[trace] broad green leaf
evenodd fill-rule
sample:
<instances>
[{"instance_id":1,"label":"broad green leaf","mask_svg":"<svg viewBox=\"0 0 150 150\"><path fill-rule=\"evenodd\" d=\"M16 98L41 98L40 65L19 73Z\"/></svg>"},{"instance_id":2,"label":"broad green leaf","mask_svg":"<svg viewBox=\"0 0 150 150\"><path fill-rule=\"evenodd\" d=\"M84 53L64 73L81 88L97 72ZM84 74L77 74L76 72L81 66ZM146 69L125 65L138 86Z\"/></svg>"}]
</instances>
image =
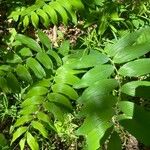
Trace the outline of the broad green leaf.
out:
<instances>
[{"instance_id":1,"label":"broad green leaf","mask_svg":"<svg viewBox=\"0 0 150 150\"><path fill-rule=\"evenodd\" d=\"M46 76L46 74L43 68L38 61L33 58L28 58L26 64L27 62L27 65L34 73L36 77L40 79Z\"/></svg>"},{"instance_id":2,"label":"broad green leaf","mask_svg":"<svg viewBox=\"0 0 150 150\"><path fill-rule=\"evenodd\" d=\"M22 60L20 56L15 53L11 52L9 53L5 55L4 54L4 58L3 56L5 62L8 63L14 64L17 63L22 63Z\"/></svg>"},{"instance_id":3,"label":"broad green leaf","mask_svg":"<svg viewBox=\"0 0 150 150\"><path fill-rule=\"evenodd\" d=\"M16 69L16 72L17 74L20 78L21 79L30 83L32 83L32 78L30 74L26 68L27 67L23 67L25 66L19 64Z\"/></svg>"},{"instance_id":4,"label":"broad green leaf","mask_svg":"<svg viewBox=\"0 0 150 150\"><path fill-rule=\"evenodd\" d=\"M51 84L52 78L47 78L49 79L43 79L36 83L35 86L40 86L48 88L50 87L52 83Z\"/></svg>"},{"instance_id":5,"label":"broad green leaf","mask_svg":"<svg viewBox=\"0 0 150 150\"><path fill-rule=\"evenodd\" d=\"M130 117L130 119L125 119L120 121L120 124L131 134L137 139L144 144L148 146L150 146L150 142L149 138L150 132L149 128L150 126L150 120L146 118L150 118L150 112L145 110L144 109L144 108L135 104L131 102L125 101L121 101L119 105L121 110L122 110L124 114ZM132 113L129 113L130 112Z\"/></svg>"},{"instance_id":6,"label":"broad green leaf","mask_svg":"<svg viewBox=\"0 0 150 150\"><path fill-rule=\"evenodd\" d=\"M57 14L53 7L50 6L52 5L46 5L46 3L43 7L43 9L49 16L52 22L52 23L56 25L58 22Z\"/></svg>"},{"instance_id":7,"label":"broad green leaf","mask_svg":"<svg viewBox=\"0 0 150 150\"><path fill-rule=\"evenodd\" d=\"M61 6L59 2L55 1L54 2L50 2L49 5L58 12L62 19L62 21L66 26L68 22L68 16L66 10L62 7L64 6Z\"/></svg>"},{"instance_id":8,"label":"broad green leaf","mask_svg":"<svg viewBox=\"0 0 150 150\"><path fill-rule=\"evenodd\" d=\"M136 58L140 58L138 57L142 56L150 51L150 43L149 41L141 44L140 44L127 47L120 52L115 55L113 59L114 63L124 63L128 61L132 60Z\"/></svg>"},{"instance_id":9,"label":"broad green leaf","mask_svg":"<svg viewBox=\"0 0 150 150\"><path fill-rule=\"evenodd\" d=\"M131 81L133 82L129 82L123 85L121 89L122 92L128 95L133 96L140 96L146 98L150 98L150 92L149 94L150 88L150 82L148 81Z\"/></svg>"},{"instance_id":10,"label":"broad green leaf","mask_svg":"<svg viewBox=\"0 0 150 150\"><path fill-rule=\"evenodd\" d=\"M142 58L144 59L140 59L133 61L132 61L128 63L127 63L124 65L119 69L119 73L124 76L135 77L136 77L148 74L150 73L150 59L148 58Z\"/></svg>"},{"instance_id":11,"label":"broad green leaf","mask_svg":"<svg viewBox=\"0 0 150 150\"><path fill-rule=\"evenodd\" d=\"M109 138L109 142L107 146L109 147L106 149L111 150L122 150L122 143L120 138L117 132L113 132L110 139Z\"/></svg>"},{"instance_id":12,"label":"broad green leaf","mask_svg":"<svg viewBox=\"0 0 150 150\"><path fill-rule=\"evenodd\" d=\"M26 15L23 20L23 27L26 28L28 27L29 23L29 16Z\"/></svg>"},{"instance_id":13,"label":"broad green leaf","mask_svg":"<svg viewBox=\"0 0 150 150\"><path fill-rule=\"evenodd\" d=\"M11 143L11 144L23 134L27 131L27 127L20 127L13 133L13 137Z\"/></svg>"},{"instance_id":14,"label":"broad green leaf","mask_svg":"<svg viewBox=\"0 0 150 150\"><path fill-rule=\"evenodd\" d=\"M47 138L48 136L47 130L45 128L39 121L32 121L31 124L31 126L40 132L43 136L43 137Z\"/></svg>"},{"instance_id":15,"label":"broad green leaf","mask_svg":"<svg viewBox=\"0 0 150 150\"><path fill-rule=\"evenodd\" d=\"M9 73L6 78L8 87L10 88L13 93L20 93L21 89L20 85L17 79L13 73Z\"/></svg>"},{"instance_id":16,"label":"broad green leaf","mask_svg":"<svg viewBox=\"0 0 150 150\"><path fill-rule=\"evenodd\" d=\"M47 88L39 86L37 86L32 88L31 88L26 95L25 98L32 98L34 96L39 96L47 94L48 90Z\"/></svg>"},{"instance_id":17,"label":"broad green leaf","mask_svg":"<svg viewBox=\"0 0 150 150\"><path fill-rule=\"evenodd\" d=\"M17 34L16 36L16 40L20 41L20 42L29 48L37 52L41 52L42 50L40 46L36 41L31 38L21 34Z\"/></svg>"},{"instance_id":18,"label":"broad green leaf","mask_svg":"<svg viewBox=\"0 0 150 150\"><path fill-rule=\"evenodd\" d=\"M32 56L33 55L30 49L26 47L25 47L23 48L19 51L19 53L20 55L25 57Z\"/></svg>"},{"instance_id":19,"label":"broad green leaf","mask_svg":"<svg viewBox=\"0 0 150 150\"><path fill-rule=\"evenodd\" d=\"M63 54L61 55L66 56L69 52L70 48L70 44L68 40L67 40L63 42L60 46L58 50L60 54Z\"/></svg>"},{"instance_id":20,"label":"broad green leaf","mask_svg":"<svg viewBox=\"0 0 150 150\"><path fill-rule=\"evenodd\" d=\"M17 120L14 125L13 127L15 128L16 127L23 125L28 122L30 122L33 118L33 116L29 115L24 115L26 116L22 116L18 119Z\"/></svg>"},{"instance_id":21,"label":"broad green leaf","mask_svg":"<svg viewBox=\"0 0 150 150\"><path fill-rule=\"evenodd\" d=\"M26 139L24 138L22 138L19 143L20 149L20 150L24 150Z\"/></svg>"},{"instance_id":22,"label":"broad green leaf","mask_svg":"<svg viewBox=\"0 0 150 150\"><path fill-rule=\"evenodd\" d=\"M32 150L39 150L39 146L36 139L35 140L35 136L34 138L30 132L27 132L27 142L31 149Z\"/></svg>"},{"instance_id":23,"label":"broad green leaf","mask_svg":"<svg viewBox=\"0 0 150 150\"><path fill-rule=\"evenodd\" d=\"M110 77L114 70L113 66L111 65L99 65L95 66L93 69L89 70L87 73L85 73L80 81L73 86L76 88L81 88L85 87L90 86L94 83L98 81L104 79L108 79L106 78Z\"/></svg>"},{"instance_id":24,"label":"broad green leaf","mask_svg":"<svg viewBox=\"0 0 150 150\"><path fill-rule=\"evenodd\" d=\"M47 97L50 102L52 102L57 105L65 109L67 109L72 110L72 106L69 100L67 99L69 98L67 98L61 94L57 93L50 93L50 95L49 93Z\"/></svg>"},{"instance_id":25,"label":"broad green leaf","mask_svg":"<svg viewBox=\"0 0 150 150\"><path fill-rule=\"evenodd\" d=\"M64 121L64 115L65 113L61 107L59 107L53 103L49 102L45 102L43 106L44 106L44 108L53 114L55 119L57 120L57 119L62 122Z\"/></svg>"},{"instance_id":26,"label":"broad green leaf","mask_svg":"<svg viewBox=\"0 0 150 150\"><path fill-rule=\"evenodd\" d=\"M70 86L69 86L65 84L57 83L59 84L54 84L52 87L53 92L60 93L61 93L69 97L70 99L77 100L78 96L77 92Z\"/></svg>"},{"instance_id":27,"label":"broad green leaf","mask_svg":"<svg viewBox=\"0 0 150 150\"><path fill-rule=\"evenodd\" d=\"M41 52L37 53L36 57L39 62L46 68L48 69L52 69L53 67L53 63L49 56L45 53L44 52Z\"/></svg>"},{"instance_id":28,"label":"broad green leaf","mask_svg":"<svg viewBox=\"0 0 150 150\"><path fill-rule=\"evenodd\" d=\"M37 14L36 12L35 14L34 10L32 13L31 11L31 19L32 25L36 28L38 28L39 22L39 18Z\"/></svg>"},{"instance_id":29,"label":"broad green leaf","mask_svg":"<svg viewBox=\"0 0 150 150\"><path fill-rule=\"evenodd\" d=\"M122 49L124 49L128 46L130 46L134 44L137 40L139 36L140 36L143 31L141 30L131 33L125 35L114 44L110 44L105 47L105 52L112 57L116 55L118 53L119 55L119 51L121 54Z\"/></svg>"},{"instance_id":30,"label":"broad green leaf","mask_svg":"<svg viewBox=\"0 0 150 150\"><path fill-rule=\"evenodd\" d=\"M66 73L62 72L62 73L57 75L56 77L55 75L54 81L57 83L64 83L68 84L73 85L76 83L78 83L80 79L74 75L70 74L71 73Z\"/></svg>"},{"instance_id":31,"label":"broad green leaf","mask_svg":"<svg viewBox=\"0 0 150 150\"><path fill-rule=\"evenodd\" d=\"M38 30L38 36L40 40L41 43L49 49L51 48L51 42L49 38L45 33L40 30Z\"/></svg>"},{"instance_id":32,"label":"broad green leaf","mask_svg":"<svg viewBox=\"0 0 150 150\"><path fill-rule=\"evenodd\" d=\"M0 70L4 71L8 72L6 71L11 71L11 69L12 69L10 65L0 65Z\"/></svg>"},{"instance_id":33,"label":"broad green leaf","mask_svg":"<svg viewBox=\"0 0 150 150\"><path fill-rule=\"evenodd\" d=\"M31 97L24 100L21 104L22 107L29 106L32 104L33 105L37 105L41 104L44 100L45 99L41 96L38 96L36 93L36 95ZM33 93L33 95L34 95L34 94Z\"/></svg>"},{"instance_id":34,"label":"broad green leaf","mask_svg":"<svg viewBox=\"0 0 150 150\"><path fill-rule=\"evenodd\" d=\"M36 10L36 13L42 18L42 22L41 23L47 28L49 25L49 18L45 11L41 10L43 9L40 9Z\"/></svg>"},{"instance_id":35,"label":"broad green leaf","mask_svg":"<svg viewBox=\"0 0 150 150\"><path fill-rule=\"evenodd\" d=\"M21 109L19 112L20 115L28 115L36 113L38 110L39 109L37 105L29 105L31 106L27 106Z\"/></svg>"},{"instance_id":36,"label":"broad green leaf","mask_svg":"<svg viewBox=\"0 0 150 150\"><path fill-rule=\"evenodd\" d=\"M109 58L105 55L97 51L91 51L90 54L86 55L84 55L81 57L77 59L78 58L73 58L67 61L66 64L68 64L71 68L75 69L79 69L91 67L98 65L103 64L107 62L108 62Z\"/></svg>"}]
</instances>

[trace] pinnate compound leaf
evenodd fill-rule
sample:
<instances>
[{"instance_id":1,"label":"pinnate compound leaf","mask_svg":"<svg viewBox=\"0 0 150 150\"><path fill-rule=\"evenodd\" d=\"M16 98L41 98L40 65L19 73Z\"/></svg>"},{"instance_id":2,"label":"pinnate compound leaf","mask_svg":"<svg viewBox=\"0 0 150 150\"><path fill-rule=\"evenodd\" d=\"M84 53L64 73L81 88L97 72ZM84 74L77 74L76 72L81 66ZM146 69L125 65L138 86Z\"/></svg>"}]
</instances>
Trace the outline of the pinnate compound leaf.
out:
<instances>
[{"instance_id":1,"label":"pinnate compound leaf","mask_svg":"<svg viewBox=\"0 0 150 150\"><path fill-rule=\"evenodd\" d=\"M48 135L47 131L43 125L43 124L38 121L32 121L31 123L32 127L39 131L42 135L43 137L47 138L48 136Z\"/></svg>"},{"instance_id":2,"label":"pinnate compound leaf","mask_svg":"<svg viewBox=\"0 0 150 150\"><path fill-rule=\"evenodd\" d=\"M149 89L150 91L150 82L148 81L132 81L127 83L122 86L121 91L126 94L132 96L139 96L147 98L150 98Z\"/></svg>"},{"instance_id":3,"label":"pinnate compound leaf","mask_svg":"<svg viewBox=\"0 0 150 150\"><path fill-rule=\"evenodd\" d=\"M131 102L125 101L121 101L123 102L120 102L119 106L121 110L127 117L127 119L120 120L120 124L131 134L141 142L146 145L149 146L150 146L150 142L149 138L150 132L149 128L150 126L150 120L146 118L150 118L150 112L145 110L144 109L144 108L135 104ZM128 119L129 118L131 119Z\"/></svg>"},{"instance_id":4,"label":"pinnate compound leaf","mask_svg":"<svg viewBox=\"0 0 150 150\"><path fill-rule=\"evenodd\" d=\"M20 41L20 42L29 48L37 52L41 52L42 50L40 46L36 41L31 38L21 34L17 34L16 36L16 40Z\"/></svg>"},{"instance_id":5,"label":"pinnate compound leaf","mask_svg":"<svg viewBox=\"0 0 150 150\"><path fill-rule=\"evenodd\" d=\"M119 69L119 73L123 76L136 77L137 77L148 74L150 73L150 59L148 58L142 58L144 59L140 59L133 61L129 62L124 65Z\"/></svg>"},{"instance_id":6,"label":"pinnate compound leaf","mask_svg":"<svg viewBox=\"0 0 150 150\"><path fill-rule=\"evenodd\" d=\"M122 143L120 138L117 132L113 132L113 135L112 133L110 140L109 138L108 148L106 149L111 150L122 150Z\"/></svg>"},{"instance_id":7,"label":"pinnate compound leaf","mask_svg":"<svg viewBox=\"0 0 150 150\"><path fill-rule=\"evenodd\" d=\"M43 68L38 61L33 58L28 58L26 64L27 62L27 65L34 73L36 77L40 79L46 76L45 70Z\"/></svg>"},{"instance_id":8,"label":"pinnate compound leaf","mask_svg":"<svg viewBox=\"0 0 150 150\"><path fill-rule=\"evenodd\" d=\"M35 140L35 136L34 138L30 132L27 132L27 142L31 149L32 150L39 150L39 146L36 139Z\"/></svg>"},{"instance_id":9,"label":"pinnate compound leaf","mask_svg":"<svg viewBox=\"0 0 150 150\"><path fill-rule=\"evenodd\" d=\"M27 127L20 127L13 133L13 137L11 143L11 144L23 134L27 131Z\"/></svg>"}]
</instances>

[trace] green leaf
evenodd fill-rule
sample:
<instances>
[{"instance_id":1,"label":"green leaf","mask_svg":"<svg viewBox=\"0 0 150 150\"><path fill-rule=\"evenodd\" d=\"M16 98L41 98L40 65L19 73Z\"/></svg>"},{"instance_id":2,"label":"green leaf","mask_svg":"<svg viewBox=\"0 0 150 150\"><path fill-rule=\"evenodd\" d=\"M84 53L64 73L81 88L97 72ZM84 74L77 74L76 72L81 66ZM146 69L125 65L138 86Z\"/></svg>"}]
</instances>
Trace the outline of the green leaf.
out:
<instances>
[{"instance_id":1,"label":"green leaf","mask_svg":"<svg viewBox=\"0 0 150 150\"><path fill-rule=\"evenodd\" d=\"M40 53L37 53L36 57L37 59L44 67L48 69L52 69L53 67L53 63L50 58L47 54L43 52L38 52Z\"/></svg>"},{"instance_id":2,"label":"green leaf","mask_svg":"<svg viewBox=\"0 0 150 150\"><path fill-rule=\"evenodd\" d=\"M16 36L16 40L20 41L20 42L29 48L37 52L41 52L42 50L40 46L36 41L31 38L21 34L17 34Z\"/></svg>"},{"instance_id":3,"label":"green leaf","mask_svg":"<svg viewBox=\"0 0 150 150\"><path fill-rule=\"evenodd\" d=\"M66 10L60 5L61 4L56 1L53 2L50 2L49 5L58 12L62 19L62 21L66 26L68 22L68 16Z\"/></svg>"},{"instance_id":4,"label":"green leaf","mask_svg":"<svg viewBox=\"0 0 150 150\"><path fill-rule=\"evenodd\" d=\"M39 96L35 95L35 97L33 93L33 96L24 100L21 104L22 107L29 106L32 104L33 105L37 105L41 104L44 100L45 99L41 96Z\"/></svg>"},{"instance_id":5,"label":"green leaf","mask_svg":"<svg viewBox=\"0 0 150 150\"><path fill-rule=\"evenodd\" d=\"M122 110L124 114L129 118L131 119L125 119L120 121L120 124L131 134L141 142L147 146L150 146L150 142L149 138L150 132L149 128L150 126L150 120L146 118L150 118L150 113L149 111L145 111L143 107L137 105L131 102L125 101L121 101L119 105L121 110Z\"/></svg>"},{"instance_id":6,"label":"green leaf","mask_svg":"<svg viewBox=\"0 0 150 150\"><path fill-rule=\"evenodd\" d=\"M31 19L32 25L36 28L38 28L39 22L39 18L37 14L36 12L35 14L34 10L32 13L31 11Z\"/></svg>"},{"instance_id":7,"label":"green leaf","mask_svg":"<svg viewBox=\"0 0 150 150\"><path fill-rule=\"evenodd\" d=\"M43 68L39 63L38 61L33 58L28 58L26 64L27 62L27 66L33 71L37 78L42 79L40 78L46 77L46 74Z\"/></svg>"},{"instance_id":8,"label":"green leaf","mask_svg":"<svg viewBox=\"0 0 150 150\"><path fill-rule=\"evenodd\" d=\"M40 30L38 30L38 36L40 40L41 43L49 49L51 48L51 43L49 37L44 33Z\"/></svg>"},{"instance_id":9,"label":"green leaf","mask_svg":"<svg viewBox=\"0 0 150 150\"><path fill-rule=\"evenodd\" d=\"M80 79L74 75L73 75L70 73L66 73L62 72L62 73L57 75L56 77L55 75L54 81L57 83L65 83L70 85L74 85L74 84L79 82Z\"/></svg>"},{"instance_id":10,"label":"green leaf","mask_svg":"<svg viewBox=\"0 0 150 150\"><path fill-rule=\"evenodd\" d=\"M28 27L29 23L29 17L26 15L23 20L23 27L26 28Z\"/></svg>"},{"instance_id":11,"label":"green leaf","mask_svg":"<svg viewBox=\"0 0 150 150\"><path fill-rule=\"evenodd\" d=\"M11 143L11 144L23 134L27 131L27 127L20 127L13 133L13 137Z\"/></svg>"},{"instance_id":12,"label":"green leaf","mask_svg":"<svg viewBox=\"0 0 150 150\"><path fill-rule=\"evenodd\" d=\"M36 139L35 140L35 136L34 138L30 132L27 132L27 142L31 149L32 150L39 150L39 146Z\"/></svg>"},{"instance_id":13,"label":"green leaf","mask_svg":"<svg viewBox=\"0 0 150 150\"><path fill-rule=\"evenodd\" d=\"M46 12L41 9L37 9L39 10L36 10L36 12L42 19L42 24L47 28L49 25L49 19L48 15L45 13Z\"/></svg>"},{"instance_id":14,"label":"green leaf","mask_svg":"<svg viewBox=\"0 0 150 150\"><path fill-rule=\"evenodd\" d=\"M57 93L49 93L47 97L50 102L52 102L57 105L61 107L59 108L63 107L61 108L72 110L72 106L69 100L67 99L69 98L67 98L61 94Z\"/></svg>"},{"instance_id":15,"label":"green leaf","mask_svg":"<svg viewBox=\"0 0 150 150\"><path fill-rule=\"evenodd\" d=\"M91 67L98 65L103 64L107 62L108 62L109 58L105 55L97 51L91 51L89 55L84 55L81 57L77 59L78 58L74 58L70 59L65 63L68 64L71 68L75 69L79 69Z\"/></svg>"},{"instance_id":16,"label":"green leaf","mask_svg":"<svg viewBox=\"0 0 150 150\"><path fill-rule=\"evenodd\" d=\"M7 146L8 142L5 137L4 134L0 133L0 148L2 148L6 146Z\"/></svg>"},{"instance_id":17,"label":"green leaf","mask_svg":"<svg viewBox=\"0 0 150 150\"><path fill-rule=\"evenodd\" d=\"M20 55L25 57L32 56L33 55L30 49L26 47L25 47L23 48L19 51L19 53Z\"/></svg>"},{"instance_id":18,"label":"green leaf","mask_svg":"<svg viewBox=\"0 0 150 150\"><path fill-rule=\"evenodd\" d=\"M79 10L82 9L80 10L84 9L84 6L82 1L80 0L76 1L78 0L72 0L70 1L69 1L73 7L75 9Z\"/></svg>"},{"instance_id":19,"label":"green leaf","mask_svg":"<svg viewBox=\"0 0 150 150\"><path fill-rule=\"evenodd\" d=\"M58 22L57 14L53 7L50 5L46 5L46 3L43 7L43 9L49 16L52 22L52 23L56 25Z\"/></svg>"},{"instance_id":20,"label":"green leaf","mask_svg":"<svg viewBox=\"0 0 150 150\"><path fill-rule=\"evenodd\" d=\"M148 58L142 58L144 59L140 59L133 61L132 61L128 63L127 63L124 65L119 69L119 73L124 76L135 77L136 77L148 74L149 72L150 74L150 59Z\"/></svg>"},{"instance_id":21,"label":"green leaf","mask_svg":"<svg viewBox=\"0 0 150 150\"><path fill-rule=\"evenodd\" d=\"M22 138L19 143L20 149L20 150L24 150L26 139L24 138Z\"/></svg>"},{"instance_id":22,"label":"green leaf","mask_svg":"<svg viewBox=\"0 0 150 150\"><path fill-rule=\"evenodd\" d=\"M9 93L10 91L9 87L8 86L7 80L3 77L0 77L0 87L4 93Z\"/></svg>"},{"instance_id":23,"label":"green leaf","mask_svg":"<svg viewBox=\"0 0 150 150\"><path fill-rule=\"evenodd\" d=\"M29 105L31 106L27 106L21 109L19 112L20 115L26 115L35 114L38 110L38 106L36 105Z\"/></svg>"},{"instance_id":24,"label":"green leaf","mask_svg":"<svg viewBox=\"0 0 150 150\"><path fill-rule=\"evenodd\" d=\"M62 108L59 107L53 103L49 102L45 102L43 106L44 106L44 108L53 114L55 119L60 121L63 122L64 120L64 115L65 113Z\"/></svg>"},{"instance_id":25,"label":"green leaf","mask_svg":"<svg viewBox=\"0 0 150 150\"><path fill-rule=\"evenodd\" d=\"M69 52L70 48L70 44L68 40L67 40L63 42L62 43L59 48L58 50L61 55L66 56Z\"/></svg>"},{"instance_id":26,"label":"green leaf","mask_svg":"<svg viewBox=\"0 0 150 150\"><path fill-rule=\"evenodd\" d=\"M20 56L15 53L11 52L7 53L9 54L4 55L4 59L6 62L7 63L12 63L13 64L18 63L22 63L22 60Z\"/></svg>"},{"instance_id":27,"label":"green leaf","mask_svg":"<svg viewBox=\"0 0 150 150\"><path fill-rule=\"evenodd\" d=\"M24 115L26 116L22 116L18 119L17 120L14 125L13 127L15 128L16 127L23 125L28 122L30 122L33 118L33 116L29 115Z\"/></svg>"},{"instance_id":28,"label":"green leaf","mask_svg":"<svg viewBox=\"0 0 150 150\"><path fill-rule=\"evenodd\" d=\"M150 93L149 95L150 87L150 82L148 81L131 81L133 82L129 82L123 85L121 89L122 92L128 95L133 96L138 96L146 98L150 98Z\"/></svg>"},{"instance_id":29,"label":"green leaf","mask_svg":"<svg viewBox=\"0 0 150 150\"><path fill-rule=\"evenodd\" d=\"M6 78L8 87L10 88L13 93L20 93L21 89L20 85L17 79L13 73L9 73Z\"/></svg>"},{"instance_id":30,"label":"green leaf","mask_svg":"<svg viewBox=\"0 0 150 150\"><path fill-rule=\"evenodd\" d=\"M43 136L43 137L47 138L48 136L47 130L45 128L39 121L32 121L31 123L32 127L39 131Z\"/></svg>"},{"instance_id":31,"label":"green leaf","mask_svg":"<svg viewBox=\"0 0 150 150\"><path fill-rule=\"evenodd\" d=\"M122 150L122 143L120 138L117 132L113 132L113 135L112 133L110 140L109 138L108 148L106 149L111 150Z\"/></svg>"},{"instance_id":32,"label":"green leaf","mask_svg":"<svg viewBox=\"0 0 150 150\"><path fill-rule=\"evenodd\" d=\"M90 70L86 73L85 73L80 81L73 86L76 88L81 88L85 87L90 86L97 81L104 79L106 79L113 73L114 69L112 65L100 65L96 66L92 69Z\"/></svg>"},{"instance_id":33,"label":"green leaf","mask_svg":"<svg viewBox=\"0 0 150 150\"><path fill-rule=\"evenodd\" d=\"M70 99L77 100L78 96L77 92L71 87L65 84L64 84L58 83L60 84L54 84L52 87L53 92L60 93L61 93L69 97Z\"/></svg>"},{"instance_id":34,"label":"green leaf","mask_svg":"<svg viewBox=\"0 0 150 150\"><path fill-rule=\"evenodd\" d=\"M30 74L26 68L27 67L23 67L25 66L19 64L16 69L16 72L17 74L20 78L21 79L30 83L32 83L32 78Z\"/></svg>"},{"instance_id":35,"label":"green leaf","mask_svg":"<svg viewBox=\"0 0 150 150\"><path fill-rule=\"evenodd\" d=\"M57 64L57 66L61 66L62 65L62 61L58 54L54 51L50 49L51 50L48 50L47 54L48 54L54 58Z\"/></svg>"},{"instance_id":36,"label":"green leaf","mask_svg":"<svg viewBox=\"0 0 150 150\"><path fill-rule=\"evenodd\" d=\"M114 63L124 63L128 61L132 60L136 58L140 58L138 57L142 56L150 51L150 45L149 41L141 44L140 44L127 47L120 52L115 55L113 59Z\"/></svg>"},{"instance_id":37,"label":"green leaf","mask_svg":"<svg viewBox=\"0 0 150 150\"><path fill-rule=\"evenodd\" d=\"M34 96L37 96L46 95L48 91L48 89L44 87L38 86L31 88L26 95L25 98L30 98Z\"/></svg>"},{"instance_id":38,"label":"green leaf","mask_svg":"<svg viewBox=\"0 0 150 150\"><path fill-rule=\"evenodd\" d=\"M74 10L73 9L73 8L69 0L58 0L59 3L65 8L72 18L72 22L75 24L77 24L77 17Z\"/></svg>"}]
</instances>

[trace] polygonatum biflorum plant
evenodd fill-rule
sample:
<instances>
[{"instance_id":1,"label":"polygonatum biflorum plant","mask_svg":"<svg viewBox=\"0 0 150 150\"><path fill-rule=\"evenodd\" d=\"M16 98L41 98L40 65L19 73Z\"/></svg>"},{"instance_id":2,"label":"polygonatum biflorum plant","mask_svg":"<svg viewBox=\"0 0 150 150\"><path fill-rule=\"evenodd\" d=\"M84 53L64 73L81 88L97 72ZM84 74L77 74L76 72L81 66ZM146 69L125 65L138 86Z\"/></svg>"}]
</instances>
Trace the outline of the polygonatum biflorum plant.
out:
<instances>
[{"instance_id":1,"label":"polygonatum biflorum plant","mask_svg":"<svg viewBox=\"0 0 150 150\"><path fill-rule=\"evenodd\" d=\"M18 142L21 150L22 150L28 145L32 150L36 150L40 149L40 142L38 142L39 136L48 139L51 132L56 133L58 132L55 126L55 121L59 121L63 123L65 114L70 113L75 109L73 101L76 101L78 107L78 117L84 120L80 127L76 130L76 135L82 135L85 137L86 141L85 149L92 150L101 149L105 143L108 149L113 149L117 150L122 149L121 140L121 135L127 131L138 139L142 143L148 146L150 145L149 136L150 121L149 123L150 112L144 104L149 101L150 97L149 93L150 85L149 77L150 71L150 60L149 56L150 46L149 38L150 28L145 28L126 35L119 40L108 44L102 51L101 47L99 51L91 49L69 51L69 44L65 41L60 48L56 49L52 48L48 38L43 32L38 31L39 43L32 39L23 35L19 34L16 35L16 40L12 45L14 46L13 51L6 51L1 57L3 58L0 67L0 86L1 92L7 96L13 93L20 97L20 104L16 121L9 131L12 136L11 144L13 145Z\"/></svg>"},{"instance_id":2,"label":"polygonatum biflorum plant","mask_svg":"<svg viewBox=\"0 0 150 150\"><path fill-rule=\"evenodd\" d=\"M76 11L81 10L85 7L84 6L81 0L58 0L52 1L48 0L36 0L32 5L18 6L17 6L16 10L13 10L10 15L9 18L13 18L15 21L19 21L19 24L26 28L28 27L30 23L36 28L40 27L39 26L39 22L44 26L47 28L50 24L52 24L56 25L61 20L62 23L66 25L68 24L68 20L70 20L75 24L77 24L77 18Z\"/></svg>"}]
</instances>

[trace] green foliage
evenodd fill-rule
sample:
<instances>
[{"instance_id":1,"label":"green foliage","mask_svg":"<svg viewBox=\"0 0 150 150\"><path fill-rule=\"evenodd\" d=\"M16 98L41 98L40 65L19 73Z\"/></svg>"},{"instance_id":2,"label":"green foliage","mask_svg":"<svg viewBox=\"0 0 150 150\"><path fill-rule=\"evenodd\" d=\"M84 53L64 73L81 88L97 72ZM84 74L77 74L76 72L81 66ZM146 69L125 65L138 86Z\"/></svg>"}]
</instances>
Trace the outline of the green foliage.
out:
<instances>
[{"instance_id":1,"label":"green foliage","mask_svg":"<svg viewBox=\"0 0 150 150\"><path fill-rule=\"evenodd\" d=\"M50 24L52 24L56 25L61 20L63 24L67 25L68 24L68 20L70 20L75 24L77 24L77 18L76 11L84 8L82 1L78 0L79 1L73 0L60 0L50 1L36 0L34 4L30 5L17 7L16 10L12 11L10 15L9 14L9 18L13 18L15 21L19 21L19 25L23 26L23 28L27 28L31 23L35 28L39 28L39 23L40 23L45 27L47 28Z\"/></svg>"}]
</instances>

